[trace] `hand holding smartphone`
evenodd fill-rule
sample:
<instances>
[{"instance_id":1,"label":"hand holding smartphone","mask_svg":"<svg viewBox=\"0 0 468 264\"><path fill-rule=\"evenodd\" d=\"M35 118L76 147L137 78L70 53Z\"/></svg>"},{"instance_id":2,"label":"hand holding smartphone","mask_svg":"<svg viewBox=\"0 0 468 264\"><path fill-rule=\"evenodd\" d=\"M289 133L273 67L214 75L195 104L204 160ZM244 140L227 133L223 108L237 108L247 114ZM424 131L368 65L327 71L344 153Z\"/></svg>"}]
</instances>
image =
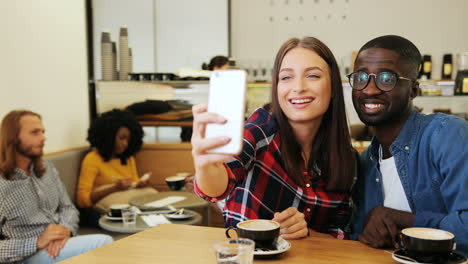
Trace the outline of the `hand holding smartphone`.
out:
<instances>
[{"instance_id":1,"label":"hand holding smartphone","mask_svg":"<svg viewBox=\"0 0 468 264\"><path fill-rule=\"evenodd\" d=\"M132 186L131 184L130 189L135 188L136 188L139 182L141 182L146 181L150 179L151 173L146 173L138 180L140 181L132 182Z\"/></svg>"},{"instance_id":2,"label":"hand holding smartphone","mask_svg":"<svg viewBox=\"0 0 468 264\"><path fill-rule=\"evenodd\" d=\"M227 144L223 146L209 150L209 152L231 154L239 154L242 148L242 144L244 124L245 101L246 91L246 72L242 70L222 70L213 72L210 78L210 82L208 106L208 112L215 113L220 115L227 119L227 122L223 124L207 124L205 138L224 136L230 137L231 141Z\"/></svg>"}]
</instances>

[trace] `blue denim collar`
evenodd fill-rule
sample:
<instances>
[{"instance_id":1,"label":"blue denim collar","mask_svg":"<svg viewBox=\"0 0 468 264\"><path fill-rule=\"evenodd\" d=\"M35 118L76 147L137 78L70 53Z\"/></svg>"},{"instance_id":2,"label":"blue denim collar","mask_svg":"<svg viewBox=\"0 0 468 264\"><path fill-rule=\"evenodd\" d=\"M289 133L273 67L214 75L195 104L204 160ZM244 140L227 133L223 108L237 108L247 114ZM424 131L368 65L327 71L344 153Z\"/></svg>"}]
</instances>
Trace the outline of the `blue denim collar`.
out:
<instances>
[{"instance_id":1,"label":"blue denim collar","mask_svg":"<svg viewBox=\"0 0 468 264\"><path fill-rule=\"evenodd\" d=\"M416 109L412 109L403 127L398 136L390 146L390 152L392 156L396 153L400 151L404 151L407 153L409 153L414 145L415 137L420 126L419 118L419 113ZM380 144L375 136L372 139L369 149L369 155L370 159L376 162L378 161L378 150Z\"/></svg>"},{"instance_id":2,"label":"blue denim collar","mask_svg":"<svg viewBox=\"0 0 468 264\"><path fill-rule=\"evenodd\" d=\"M405 122L405 123L398 136L392 144L390 148L390 151L393 155L399 151L403 151L408 154L414 146L415 139L416 141L416 136L420 128L420 123L419 112L415 109L413 109Z\"/></svg>"}]
</instances>

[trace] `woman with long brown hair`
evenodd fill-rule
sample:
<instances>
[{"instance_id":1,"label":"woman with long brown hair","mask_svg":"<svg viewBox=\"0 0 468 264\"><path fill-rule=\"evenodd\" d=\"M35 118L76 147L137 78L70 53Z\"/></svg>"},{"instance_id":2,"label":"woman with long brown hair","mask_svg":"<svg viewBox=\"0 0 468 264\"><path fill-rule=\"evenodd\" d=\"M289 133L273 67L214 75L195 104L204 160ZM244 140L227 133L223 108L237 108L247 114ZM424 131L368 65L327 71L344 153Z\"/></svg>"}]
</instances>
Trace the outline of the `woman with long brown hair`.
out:
<instances>
[{"instance_id":1,"label":"woman with long brown hair","mask_svg":"<svg viewBox=\"0 0 468 264\"><path fill-rule=\"evenodd\" d=\"M356 156L352 147L348 129L341 80L337 63L329 48L318 39L311 37L300 39L294 38L285 42L277 53L273 70L271 113L258 108L245 124L243 149L241 153L235 156L209 153L208 150L225 144L231 140L227 137L205 138L204 132L207 123L222 123L226 120L217 114L207 112L206 104L194 106L194 127L192 140L193 154L196 171L195 191L204 198L213 201L226 198L226 204L223 211L226 226L232 226L247 219L273 219L281 224L281 233L284 238L289 239L304 237L309 233L309 228L316 231L330 234L338 238L345 238L350 216L351 205L350 192L356 177Z\"/></svg>"}]
</instances>

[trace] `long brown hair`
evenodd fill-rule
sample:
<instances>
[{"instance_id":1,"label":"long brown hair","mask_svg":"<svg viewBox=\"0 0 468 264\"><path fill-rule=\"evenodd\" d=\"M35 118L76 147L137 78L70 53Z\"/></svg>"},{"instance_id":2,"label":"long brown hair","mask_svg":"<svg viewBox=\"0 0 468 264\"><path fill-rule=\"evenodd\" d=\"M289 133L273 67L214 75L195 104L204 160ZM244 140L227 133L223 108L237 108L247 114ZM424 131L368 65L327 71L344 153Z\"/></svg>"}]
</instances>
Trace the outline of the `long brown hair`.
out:
<instances>
[{"instance_id":1,"label":"long brown hair","mask_svg":"<svg viewBox=\"0 0 468 264\"><path fill-rule=\"evenodd\" d=\"M20 143L18 137L21 129L20 125L20 121L21 117L28 115L36 116L41 120L41 116L38 114L28 110L13 110L6 115L3 119L1 124L0 133L0 175L9 180L10 180L14 171L17 166L16 161L16 153L18 144ZM37 177L41 177L45 171L43 163L42 158L38 158L33 160L34 167L34 171Z\"/></svg>"},{"instance_id":2,"label":"long brown hair","mask_svg":"<svg viewBox=\"0 0 468 264\"><path fill-rule=\"evenodd\" d=\"M318 39L311 37L305 37L301 39L294 38L287 41L283 44L277 53L273 68L272 85L272 109L273 115L278 124L279 130L281 137L281 148L282 156L285 168L288 174L297 185L304 187L305 185L302 169L303 160L301 154L302 148L295 137L292 128L287 119L279 104L278 93L278 77L283 58L292 48L301 47L313 51L326 61L330 69L332 96L329 106L323 117L321 124L313 143L308 166L309 171L316 163L321 171L321 176L326 178L328 190L350 190L356 173L356 157L353 150L349 133L343 95L343 91L339 69L333 54L327 46Z\"/></svg>"}]
</instances>

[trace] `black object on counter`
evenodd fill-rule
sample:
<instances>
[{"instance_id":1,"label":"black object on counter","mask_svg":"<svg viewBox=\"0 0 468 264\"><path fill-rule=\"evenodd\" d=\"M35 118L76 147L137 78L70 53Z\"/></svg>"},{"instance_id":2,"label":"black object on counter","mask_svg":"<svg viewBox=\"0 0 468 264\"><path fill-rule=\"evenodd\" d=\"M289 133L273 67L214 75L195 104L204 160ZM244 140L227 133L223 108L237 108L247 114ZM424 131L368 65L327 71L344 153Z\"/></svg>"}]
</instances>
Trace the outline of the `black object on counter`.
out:
<instances>
[{"instance_id":1,"label":"black object on counter","mask_svg":"<svg viewBox=\"0 0 468 264\"><path fill-rule=\"evenodd\" d=\"M459 55L459 61L458 70L455 82L455 94L458 95L468 95L468 52L464 52Z\"/></svg>"},{"instance_id":2,"label":"black object on counter","mask_svg":"<svg viewBox=\"0 0 468 264\"><path fill-rule=\"evenodd\" d=\"M143 102L138 102L133 104L126 107L126 109L132 112L136 115L151 114L159 114L167 112L173 109L173 108L168 102L159 100L147 100Z\"/></svg>"},{"instance_id":3,"label":"black object on counter","mask_svg":"<svg viewBox=\"0 0 468 264\"><path fill-rule=\"evenodd\" d=\"M130 76L130 80L135 81L167 81L178 80L180 79L176 74L172 73L129 73Z\"/></svg>"},{"instance_id":4,"label":"black object on counter","mask_svg":"<svg viewBox=\"0 0 468 264\"><path fill-rule=\"evenodd\" d=\"M420 69L420 74L419 78L422 79L431 79L432 67L432 63L431 56L429 55L424 55L423 57L421 71Z\"/></svg>"},{"instance_id":5,"label":"black object on counter","mask_svg":"<svg viewBox=\"0 0 468 264\"><path fill-rule=\"evenodd\" d=\"M452 78L453 64L452 54L444 54L443 59L442 71L441 75L441 79L450 79Z\"/></svg>"}]
</instances>

